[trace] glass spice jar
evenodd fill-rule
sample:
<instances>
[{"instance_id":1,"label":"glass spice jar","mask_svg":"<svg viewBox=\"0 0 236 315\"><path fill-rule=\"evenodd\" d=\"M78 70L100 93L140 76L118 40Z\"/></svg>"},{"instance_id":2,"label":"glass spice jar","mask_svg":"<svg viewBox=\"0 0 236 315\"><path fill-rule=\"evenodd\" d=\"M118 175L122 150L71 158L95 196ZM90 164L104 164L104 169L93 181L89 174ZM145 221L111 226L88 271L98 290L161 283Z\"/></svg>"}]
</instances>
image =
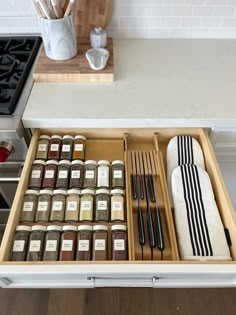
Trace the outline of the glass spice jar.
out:
<instances>
[{"instance_id":1,"label":"glass spice jar","mask_svg":"<svg viewBox=\"0 0 236 315\"><path fill-rule=\"evenodd\" d=\"M124 221L124 190L118 189L113 189L115 190L111 190L111 221Z\"/></svg>"},{"instance_id":2,"label":"glass spice jar","mask_svg":"<svg viewBox=\"0 0 236 315\"><path fill-rule=\"evenodd\" d=\"M29 178L29 183L28 187L31 189L40 189L42 184L43 175L44 173L45 161L41 160L35 160L32 165L31 169L30 180Z\"/></svg>"},{"instance_id":3,"label":"glass spice jar","mask_svg":"<svg viewBox=\"0 0 236 315\"><path fill-rule=\"evenodd\" d=\"M70 135L65 135L63 136L61 152L60 157L61 160L70 160L72 159L73 145L74 137Z\"/></svg>"},{"instance_id":4,"label":"glass spice jar","mask_svg":"<svg viewBox=\"0 0 236 315\"><path fill-rule=\"evenodd\" d=\"M43 179L42 186L42 188L53 189L55 188L57 173L58 165L58 161L56 160L48 160L46 162Z\"/></svg>"},{"instance_id":5,"label":"glass spice jar","mask_svg":"<svg viewBox=\"0 0 236 315\"><path fill-rule=\"evenodd\" d=\"M42 135L39 137L37 151L36 150L36 155L35 159L40 159L47 160L48 150L50 138L50 136L46 135Z\"/></svg>"},{"instance_id":6,"label":"glass spice jar","mask_svg":"<svg viewBox=\"0 0 236 315\"><path fill-rule=\"evenodd\" d=\"M120 160L116 160L112 162L112 188L119 188L124 189L125 187L125 173L124 162Z\"/></svg>"},{"instance_id":7,"label":"glass spice jar","mask_svg":"<svg viewBox=\"0 0 236 315\"><path fill-rule=\"evenodd\" d=\"M72 189L67 191L66 203L65 216L65 221L77 221L78 223L79 217L79 212L80 194L80 190L76 189Z\"/></svg>"},{"instance_id":8,"label":"glass spice jar","mask_svg":"<svg viewBox=\"0 0 236 315\"><path fill-rule=\"evenodd\" d=\"M77 247L76 260L82 261L86 261L91 260L91 255L92 235L92 226L86 225L80 225L79 227L78 225L77 243Z\"/></svg>"},{"instance_id":9,"label":"glass spice jar","mask_svg":"<svg viewBox=\"0 0 236 315\"><path fill-rule=\"evenodd\" d=\"M84 188L96 188L97 176L97 162L93 160L88 160L85 162L84 171Z\"/></svg>"},{"instance_id":10,"label":"glass spice jar","mask_svg":"<svg viewBox=\"0 0 236 315\"><path fill-rule=\"evenodd\" d=\"M107 34L106 30L99 26L97 26L92 30L90 32L90 44L92 48L105 48L107 45Z\"/></svg>"},{"instance_id":11,"label":"glass spice jar","mask_svg":"<svg viewBox=\"0 0 236 315\"><path fill-rule=\"evenodd\" d=\"M16 227L16 231L14 239L13 247L12 248L10 261L24 261L26 257L26 254L28 246L28 242L31 229L31 227L29 226L20 225Z\"/></svg>"},{"instance_id":12,"label":"glass spice jar","mask_svg":"<svg viewBox=\"0 0 236 315\"><path fill-rule=\"evenodd\" d=\"M97 187L100 188L109 188L109 179L110 165L109 161L105 160L100 160L99 162L98 160L97 177Z\"/></svg>"},{"instance_id":13,"label":"glass spice jar","mask_svg":"<svg viewBox=\"0 0 236 315\"><path fill-rule=\"evenodd\" d=\"M60 156L61 149L62 143L62 137L59 135L52 135L49 144L48 159L52 159L59 160Z\"/></svg>"},{"instance_id":14,"label":"glass spice jar","mask_svg":"<svg viewBox=\"0 0 236 315\"><path fill-rule=\"evenodd\" d=\"M112 260L126 260L128 259L127 240L127 233L126 231L127 229L125 225L114 225L111 227L112 235Z\"/></svg>"},{"instance_id":15,"label":"glass spice jar","mask_svg":"<svg viewBox=\"0 0 236 315\"><path fill-rule=\"evenodd\" d=\"M62 222L64 219L65 207L66 201L66 197L67 191L58 189L53 191L52 202L50 218L50 221L58 221Z\"/></svg>"},{"instance_id":16,"label":"glass spice jar","mask_svg":"<svg viewBox=\"0 0 236 315\"><path fill-rule=\"evenodd\" d=\"M85 160L85 156L86 142L86 137L85 137L81 135L77 135L74 138L73 158L73 160L78 159Z\"/></svg>"},{"instance_id":17,"label":"glass spice jar","mask_svg":"<svg viewBox=\"0 0 236 315\"><path fill-rule=\"evenodd\" d=\"M108 227L104 225L94 225L93 228L93 245L92 260L99 261L107 260L108 256L108 232L107 234Z\"/></svg>"},{"instance_id":18,"label":"glass spice jar","mask_svg":"<svg viewBox=\"0 0 236 315\"><path fill-rule=\"evenodd\" d=\"M79 221L92 221L93 219L94 198L94 190L89 189L85 189L81 191L80 210Z\"/></svg>"},{"instance_id":19,"label":"glass spice jar","mask_svg":"<svg viewBox=\"0 0 236 315\"><path fill-rule=\"evenodd\" d=\"M51 207L52 195L53 191L44 189L45 190L40 190L38 198L38 202L37 207L35 219L36 222L43 221L49 221Z\"/></svg>"},{"instance_id":20,"label":"glass spice jar","mask_svg":"<svg viewBox=\"0 0 236 315\"><path fill-rule=\"evenodd\" d=\"M37 204L39 191L37 190L26 190L24 197L22 210L21 213L20 222L33 222L35 219L35 215L37 208Z\"/></svg>"},{"instance_id":21,"label":"glass spice jar","mask_svg":"<svg viewBox=\"0 0 236 315\"><path fill-rule=\"evenodd\" d=\"M61 261L73 261L75 257L76 246L77 230L77 226L74 226L66 225L62 227L63 232L61 236L61 241L59 259Z\"/></svg>"},{"instance_id":22,"label":"glass spice jar","mask_svg":"<svg viewBox=\"0 0 236 315\"><path fill-rule=\"evenodd\" d=\"M59 162L58 171L57 175L56 186L57 189L67 189L69 185L69 174L71 162L67 160L62 160L60 161Z\"/></svg>"},{"instance_id":23,"label":"glass spice jar","mask_svg":"<svg viewBox=\"0 0 236 315\"><path fill-rule=\"evenodd\" d=\"M71 162L70 175L69 187L70 189L75 188L81 189L83 188L84 170L84 162L80 160L75 160Z\"/></svg>"},{"instance_id":24,"label":"glass spice jar","mask_svg":"<svg viewBox=\"0 0 236 315\"><path fill-rule=\"evenodd\" d=\"M95 221L106 221L106 223L109 219L110 201L110 197L109 190L107 189L99 189L97 190L96 190L95 217Z\"/></svg>"},{"instance_id":25,"label":"glass spice jar","mask_svg":"<svg viewBox=\"0 0 236 315\"><path fill-rule=\"evenodd\" d=\"M29 261L41 261L43 256L44 240L45 238L46 226L39 225L35 225L33 226L32 227L32 231L29 238L29 243L26 260Z\"/></svg>"},{"instance_id":26,"label":"glass spice jar","mask_svg":"<svg viewBox=\"0 0 236 315\"><path fill-rule=\"evenodd\" d=\"M62 230L61 226L54 225L50 225L48 226L47 227L47 232L45 238L45 243L43 257L43 261L57 261L59 256L59 251L61 234L61 230Z\"/></svg>"}]
</instances>

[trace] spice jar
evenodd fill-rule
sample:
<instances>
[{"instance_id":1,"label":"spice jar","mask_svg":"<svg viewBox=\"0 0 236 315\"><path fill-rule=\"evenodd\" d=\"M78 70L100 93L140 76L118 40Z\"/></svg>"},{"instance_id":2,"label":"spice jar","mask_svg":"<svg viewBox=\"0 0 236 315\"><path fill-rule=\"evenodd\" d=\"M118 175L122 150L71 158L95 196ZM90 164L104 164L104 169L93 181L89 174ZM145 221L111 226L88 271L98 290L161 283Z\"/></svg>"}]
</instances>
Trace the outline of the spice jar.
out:
<instances>
[{"instance_id":1,"label":"spice jar","mask_svg":"<svg viewBox=\"0 0 236 315\"><path fill-rule=\"evenodd\" d=\"M105 188L109 188L109 165L110 165L109 161L105 160L102 160L98 161L97 178L97 187L100 188L104 187Z\"/></svg>"},{"instance_id":2,"label":"spice jar","mask_svg":"<svg viewBox=\"0 0 236 315\"><path fill-rule=\"evenodd\" d=\"M62 137L59 135L53 135L50 140L49 145L48 159L52 159L59 160L60 156L61 149L62 143Z\"/></svg>"},{"instance_id":3,"label":"spice jar","mask_svg":"<svg viewBox=\"0 0 236 315\"><path fill-rule=\"evenodd\" d=\"M67 191L66 204L65 217L65 221L78 221L79 219L79 210L80 194L80 190L74 189L72 189Z\"/></svg>"},{"instance_id":4,"label":"spice jar","mask_svg":"<svg viewBox=\"0 0 236 315\"><path fill-rule=\"evenodd\" d=\"M60 159L63 160L65 159L70 160L72 159L73 143L74 137L70 135L64 135L63 138L62 142L62 146L61 150Z\"/></svg>"},{"instance_id":5,"label":"spice jar","mask_svg":"<svg viewBox=\"0 0 236 315\"><path fill-rule=\"evenodd\" d=\"M36 214L38 196L39 192L36 190L26 190L24 197L23 205L21 213L20 222L33 222L35 218L35 212Z\"/></svg>"},{"instance_id":6,"label":"spice jar","mask_svg":"<svg viewBox=\"0 0 236 315\"><path fill-rule=\"evenodd\" d=\"M90 36L90 44L92 48L105 48L107 45L107 34L106 30L99 26L96 26L92 31L91 29Z\"/></svg>"},{"instance_id":7,"label":"spice jar","mask_svg":"<svg viewBox=\"0 0 236 315\"><path fill-rule=\"evenodd\" d=\"M58 261L60 243L61 231L62 230L61 226L52 225L48 225L50 226L47 226L47 232L45 238L45 243L43 257L43 261Z\"/></svg>"},{"instance_id":8,"label":"spice jar","mask_svg":"<svg viewBox=\"0 0 236 315\"><path fill-rule=\"evenodd\" d=\"M92 221L93 219L93 215L94 197L94 190L89 189L85 189L81 191L80 211L79 220L80 221Z\"/></svg>"},{"instance_id":9,"label":"spice jar","mask_svg":"<svg viewBox=\"0 0 236 315\"><path fill-rule=\"evenodd\" d=\"M50 139L50 136L46 135L42 135L39 137L37 151L36 150L36 155L35 159L41 159L45 160L47 159L49 143Z\"/></svg>"},{"instance_id":10,"label":"spice jar","mask_svg":"<svg viewBox=\"0 0 236 315\"><path fill-rule=\"evenodd\" d=\"M127 240L127 233L126 231L127 229L125 225L114 225L111 227L112 235L112 260L126 260L128 259Z\"/></svg>"},{"instance_id":11,"label":"spice jar","mask_svg":"<svg viewBox=\"0 0 236 315\"><path fill-rule=\"evenodd\" d=\"M93 160L87 160L85 163L84 184L84 188L96 188L97 176L97 171L96 173L97 166L97 162Z\"/></svg>"},{"instance_id":12,"label":"spice jar","mask_svg":"<svg viewBox=\"0 0 236 315\"><path fill-rule=\"evenodd\" d=\"M77 230L77 226L74 226L66 225L62 227L63 232L61 236L61 241L59 259L61 261L73 261L75 257L76 244Z\"/></svg>"},{"instance_id":13,"label":"spice jar","mask_svg":"<svg viewBox=\"0 0 236 315\"><path fill-rule=\"evenodd\" d=\"M63 160L59 161L58 171L57 175L56 186L57 189L66 189L68 188L69 178L69 173L71 162L67 160Z\"/></svg>"},{"instance_id":14,"label":"spice jar","mask_svg":"<svg viewBox=\"0 0 236 315\"><path fill-rule=\"evenodd\" d=\"M43 256L43 252L45 235L46 227L41 225L35 225L33 226L32 227L32 231L29 238L29 245L26 260L29 261L41 261Z\"/></svg>"},{"instance_id":15,"label":"spice jar","mask_svg":"<svg viewBox=\"0 0 236 315\"><path fill-rule=\"evenodd\" d=\"M49 221L51 207L52 195L53 192L50 190L46 190L40 190L38 198L38 202L37 207L35 219L36 222L43 221Z\"/></svg>"},{"instance_id":16,"label":"spice jar","mask_svg":"<svg viewBox=\"0 0 236 315\"><path fill-rule=\"evenodd\" d=\"M71 162L70 175L69 187L70 189L75 188L81 189L83 188L84 170L84 162L80 160L75 160Z\"/></svg>"},{"instance_id":17,"label":"spice jar","mask_svg":"<svg viewBox=\"0 0 236 315\"><path fill-rule=\"evenodd\" d=\"M11 261L24 261L26 257L26 254L28 246L28 242L31 229L31 227L29 226L20 225L16 227L16 231L13 245L11 255Z\"/></svg>"},{"instance_id":18,"label":"spice jar","mask_svg":"<svg viewBox=\"0 0 236 315\"><path fill-rule=\"evenodd\" d=\"M111 221L124 221L124 190L119 189L115 189L111 191Z\"/></svg>"},{"instance_id":19,"label":"spice jar","mask_svg":"<svg viewBox=\"0 0 236 315\"><path fill-rule=\"evenodd\" d=\"M64 219L65 206L66 202L66 197L67 191L65 190L54 190L53 193L52 200L52 204L50 217L50 221L61 221L61 223Z\"/></svg>"},{"instance_id":20,"label":"spice jar","mask_svg":"<svg viewBox=\"0 0 236 315\"><path fill-rule=\"evenodd\" d=\"M86 261L91 260L91 255L92 235L92 226L86 225L80 225L82 226L78 226L77 243L77 247L76 260L82 261Z\"/></svg>"},{"instance_id":21,"label":"spice jar","mask_svg":"<svg viewBox=\"0 0 236 315\"><path fill-rule=\"evenodd\" d=\"M99 189L97 190L96 191L96 197L95 216L95 221L106 221L106 223L109 219L110 200L109 191L108 189Z\"/></svg>"},{"instance_id":22,"label":"spice jar","mask_svg":"<svg viewBox=\"0 0 236 315\"><path fill-rule=\"evenodd\" d=\"M119 188L124 189L125 187L125 175L124 166L124 162L120 160L116 160L112 162L112 188Z\"/></svg>"},{"instance_id":23,"label":"spice jar","mask_svg":"<svg viewBox=\"0 0 236 315\"><path fill-rule=\"evenodd\" d=\"M31 169L30 180L29 178L29 183L28 187L32 189L40 189L41 187L43 176L45 164L45 161L41 160L35 160L32 165Z\"/></svg>"},{"instance_id":24,"label":"spice jar","mask_svg":"<svg viewBox=\"0 0 236 315\"><path fill-rule=\"evenodd\" d=\"M46 188L53 189L55 188L57 174L58 162L57 160L48 160L46 162L43 179L42 186L42 188Z\"/></svg>"},{"instance_id":25,"label":"spice jar","mask_svg":"<svg viewBox=\"0 0 236 315\"><path fill-rule=\"evenodd\" d=\"M107 234L108 227L104 225L97 225L93 226L93 245L92 260L100 261L103 260L107 260L108 252L107 254L108 248L107 250L108 236L108 232Z\"/></svg>"},{"instance_id":26,"label":"spice jar","mask_svg":"<svg viewBox=\"0 0 236 315\"><path fill-rule=\"evenodd\" d=\"M74 143L73 156L73 160L78 159L84 160L85 158L86 141L86 137L85 137L81 135L76 135L74 138Z\"/></svg>"}]
</instances>

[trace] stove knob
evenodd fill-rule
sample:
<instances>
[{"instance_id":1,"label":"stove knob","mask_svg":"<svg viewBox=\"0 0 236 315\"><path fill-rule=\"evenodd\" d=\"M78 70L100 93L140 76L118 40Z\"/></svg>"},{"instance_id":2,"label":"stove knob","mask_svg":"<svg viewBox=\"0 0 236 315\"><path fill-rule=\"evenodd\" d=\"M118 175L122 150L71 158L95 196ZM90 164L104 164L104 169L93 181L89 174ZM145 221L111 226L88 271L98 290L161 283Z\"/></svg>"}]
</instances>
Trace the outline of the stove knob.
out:
<instances>
[{"instance_id":1,"label":"stove knob","mask_svg":"<svg viewBox=\"0 0 236 315\"><path fill-rule=\"evenodd\" d=\"M11 144L3 141L0 141L0 163L5 162L6 160L9 156L13 147L12 146Z\"/></svg>"}]
</instances>

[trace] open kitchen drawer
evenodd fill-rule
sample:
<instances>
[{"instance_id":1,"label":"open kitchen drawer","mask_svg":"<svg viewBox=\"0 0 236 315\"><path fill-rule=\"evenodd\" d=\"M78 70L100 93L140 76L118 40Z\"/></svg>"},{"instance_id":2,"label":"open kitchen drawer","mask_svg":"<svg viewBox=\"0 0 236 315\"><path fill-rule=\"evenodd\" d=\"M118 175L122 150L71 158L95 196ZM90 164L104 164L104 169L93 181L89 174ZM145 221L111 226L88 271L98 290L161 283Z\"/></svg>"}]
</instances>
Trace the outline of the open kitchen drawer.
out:
<instances>
[{"instance_id":1,"label":"open kitchen drawer","mask_svg":"<svg viewBox=\"0 0 236 315\"><path fill-rule=\"evenodd\" d=\"M233 208L226 189L206 131L200 128L170 129L163 128L159 129L42 129L36 130L32 139L20 181L5 232L0 251L0 287L35 287L39 288L68 287L95 287L108 286L171 287L225 287L236 286L236 220ZM125 160L126 180L126 222L128 230L128 261L120 262L111 261L67 262L10 262L9 258L16 227L19 223L24 193L27 188L31 166L34 159L38 140L40 134L69 134L73 135L82 134L86 136L87 142L86 160L91 159L107 159L111 161L115 159L121 159ZM207 172L210 176L216 200L224 226L229 230L232 243L230 248L232 261L221 261L203 262L184 261L180 259L173 215L166 180L166 148L169 141L173 136L182 134L191 135L198 140L203 150ZM132 152L143 150L150 152L154 176L156 191L162 220L165 243L165 249L162 257L156 248L151 256L148 243L143 247L143 260L141 260L141 252L137 234L137 207L132 198L131 180L132 164ZM145 212L143 221L146 221Z\"/></svg>"}]
</instances>

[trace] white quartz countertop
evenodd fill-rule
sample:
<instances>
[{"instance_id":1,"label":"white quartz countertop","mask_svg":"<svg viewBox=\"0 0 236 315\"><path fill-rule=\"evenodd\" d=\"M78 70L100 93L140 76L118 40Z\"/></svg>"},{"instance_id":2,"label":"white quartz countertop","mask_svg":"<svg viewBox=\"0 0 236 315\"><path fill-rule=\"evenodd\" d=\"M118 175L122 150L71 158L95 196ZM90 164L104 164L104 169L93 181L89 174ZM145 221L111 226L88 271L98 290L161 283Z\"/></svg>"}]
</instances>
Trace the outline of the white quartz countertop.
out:
<instances>
[{"instance_id":1,"label":"white quartz countertop","mask_svg":"<svg viewBox=\"0 0 236 315\"><path fill-rule=\"evenodd\" d=\"M99 127L103 128L118 127L211 127L236 127L236 40L224 40L166 39L132 40L114 40L114 50L115 82L108 83L35 83L28 101L23 117L24 127Z\"/></svg>"}]
</instances>

